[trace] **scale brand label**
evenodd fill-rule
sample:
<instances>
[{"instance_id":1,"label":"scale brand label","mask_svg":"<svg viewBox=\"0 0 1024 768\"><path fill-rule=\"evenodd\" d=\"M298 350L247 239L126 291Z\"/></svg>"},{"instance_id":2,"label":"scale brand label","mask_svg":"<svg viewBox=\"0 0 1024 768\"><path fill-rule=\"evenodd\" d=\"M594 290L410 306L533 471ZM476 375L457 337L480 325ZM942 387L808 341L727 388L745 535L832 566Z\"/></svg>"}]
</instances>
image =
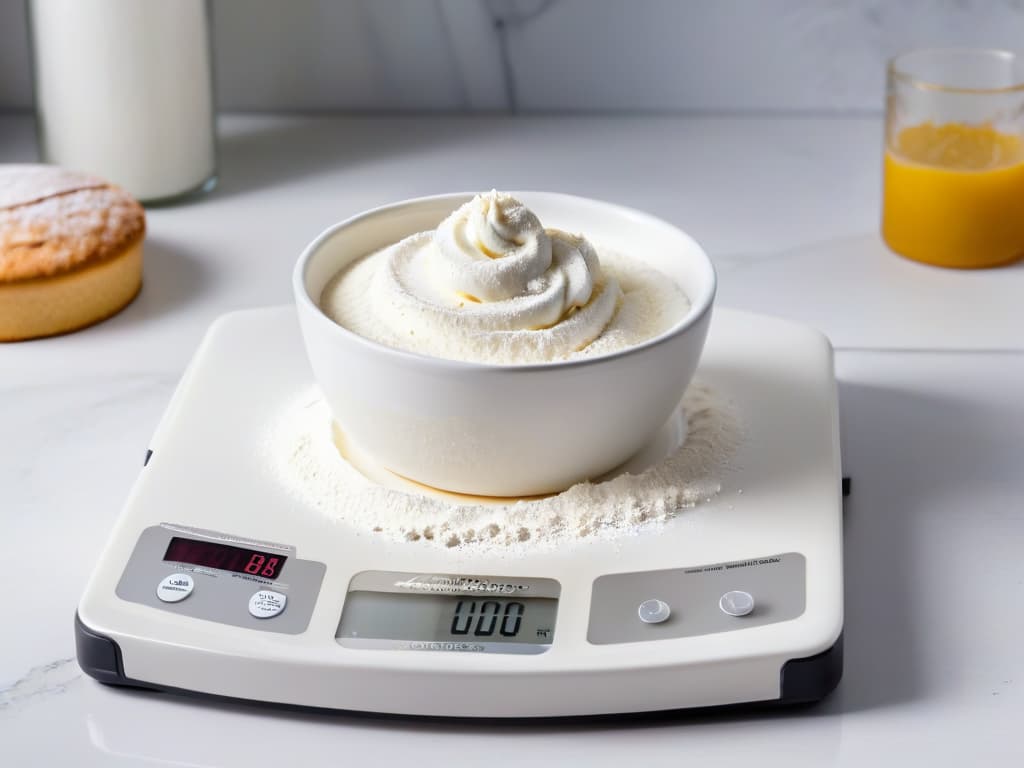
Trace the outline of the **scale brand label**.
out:
<instances>
[{"instance_id":1,"label":"scale brand label","mask_svg":"<svg viewBox=\"0 0 1024 768\"><path fill-rule=\"evenodd\" d=\"M782 560L783 555L779 555L755 559L722 563L685 569L684 573L689 574L705 573L757 566L772 565L779 564Z\"/></svg>"},{"instance_id":2,"label":"scale brand label","mask_svg":"<svg viewBox=\"0 0 1024 768\"><path fill-rule=\"evenodd\" d=\"M393 586L400 589L438 593L474 593L497 594L518 594L530 590L529 585L492 581L483 578L441 575L437 574L423 574L394 582Z\"/></svg>"}]
</instances>

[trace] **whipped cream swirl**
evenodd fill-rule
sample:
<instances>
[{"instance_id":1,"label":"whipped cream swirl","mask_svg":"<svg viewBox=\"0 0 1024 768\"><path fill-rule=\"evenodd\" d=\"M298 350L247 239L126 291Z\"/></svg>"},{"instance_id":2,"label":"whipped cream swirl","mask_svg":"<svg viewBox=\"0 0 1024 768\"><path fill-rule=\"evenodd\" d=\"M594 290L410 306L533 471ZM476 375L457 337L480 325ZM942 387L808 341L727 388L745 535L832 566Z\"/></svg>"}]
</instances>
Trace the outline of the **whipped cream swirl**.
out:
<instances>
[{"instance_id":1,"label":"whipped cream swirl","mask_svg":"<svg viewBox=\"0 0 1024 768\"><path fill-rule=\"evenodd\" d=\"M513 197L494 191L478 196L452 213L434 232L416 233L384 251L385 262L371 285L371 301L376 316L399 338L416 336L416 347L427 353L471 359L522 358L540 361L567 358L599 337L613 317L623 294L616 279L603 273L596 250L584 237L544 228L534 213Z\"/></svg>"}]
</instances>

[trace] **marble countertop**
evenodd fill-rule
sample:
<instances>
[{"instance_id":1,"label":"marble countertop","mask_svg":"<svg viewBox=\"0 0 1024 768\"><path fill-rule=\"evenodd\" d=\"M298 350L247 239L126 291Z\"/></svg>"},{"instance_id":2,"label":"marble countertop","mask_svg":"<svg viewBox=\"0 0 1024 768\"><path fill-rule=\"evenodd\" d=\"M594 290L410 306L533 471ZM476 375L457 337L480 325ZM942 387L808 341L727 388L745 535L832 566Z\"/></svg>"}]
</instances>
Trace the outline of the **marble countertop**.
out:
<instances>
[{"instance_id":1,"label":"marble countertop","mask_svg":"<svg viewBox=\"0 0 1024 768\"><path fill-rule=\"evenodd\" d=\"M326 118L238 116L222 120L221 184L213 194L182 206L150 210L145 290L125 312L93 329L49 340L0 347L0 558L6 569L0 639L0 764L7 765L403 765L673 765L710 761L717 765L951 765L1024 759L1018 732L1024 705L1024 561L1019 544L1024 540L1024 265L971 274L933 269L895 258L878 241L880 120L872 118L578 117L498 118ZM839 690L819 706L790 713L689 718L636 725L507 726L423 723L287 713L107 689L81 675L74 660L72 619L79 594L137 473L143 452L180 374L210 321L224 311L290 301L289 270L302 247L325 226L367 207L418 194L490 187L568 191L640 207L682 226L707 247L719 270L721 304L787 316L822 328L838 347L844 470L854 481L846 512L846 668ZM0 117L0 163L34 159L31 121L23 116Z\"/></svg>"}]
</instances>

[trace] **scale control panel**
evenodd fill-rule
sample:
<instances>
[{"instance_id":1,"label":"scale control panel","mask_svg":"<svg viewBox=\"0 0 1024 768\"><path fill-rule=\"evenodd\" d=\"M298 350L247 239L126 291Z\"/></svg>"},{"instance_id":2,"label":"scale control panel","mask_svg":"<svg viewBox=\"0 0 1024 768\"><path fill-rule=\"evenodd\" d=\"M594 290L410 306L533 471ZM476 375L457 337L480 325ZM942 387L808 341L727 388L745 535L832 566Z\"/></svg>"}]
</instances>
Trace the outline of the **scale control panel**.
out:
<instances>
[{"instance_id":1,"label":"scale control panel","mask_svg":"<svg viewBox=\"0 0 1024 768\"><path fill-rule=\"evenodd\" d=\"M297 558L294 547L245 539L205 530L165 524L144 529L117 586L115 594L122 599L183 615L251 629L287 634L301 634L308 626L326 569L325 563Z\"/></svg>"},{"instance_id":2,"label":"scale control panel","mask_svg":"<svg viewBox=\"0 0 1024 768\"><path fill-rule=\"evenodd\" d=\"M594 581L587 638L590 643L599 645L692 637L776 623L798 618L805 610L805 557L798 553L787 553L751 559L682 568L603 575Z\"/></svg>"},{"instance_id":3,"label":"scale control panel","mask_svg":"<svg viewBox=\"0 0 1024 768\"><path fill-rule=\"evenodd\" d=\"M562 596L560 582L551 578L364 570L351 577L334 638L340 646L354 649L519 654L544 654L554 643L560 599L585 600L585 595ZM120 598L177 614L262 631L296 635L306 631L327 569L325 563L299 558L294 546L264 542L166 523L143 530L115 591ZM751 559L680 568L607 574L593 580L585 638L593 645L606 645L683 638L732 631L795 619L805 611L805 556L793 552Z\"/></svg>"}]
</instances>

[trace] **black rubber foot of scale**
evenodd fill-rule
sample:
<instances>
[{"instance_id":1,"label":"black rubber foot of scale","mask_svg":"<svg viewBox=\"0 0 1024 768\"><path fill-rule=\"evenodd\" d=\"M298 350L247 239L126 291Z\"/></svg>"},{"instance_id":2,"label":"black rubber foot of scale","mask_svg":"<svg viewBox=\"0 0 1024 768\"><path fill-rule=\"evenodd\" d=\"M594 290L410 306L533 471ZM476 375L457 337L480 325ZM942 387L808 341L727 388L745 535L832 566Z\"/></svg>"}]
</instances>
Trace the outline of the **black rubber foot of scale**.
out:
<instances>
[{"instance_id":1,"label":"black rubber foot of scale","mask_svg":"<svg viewBox=\"0 0 1024 768\"><path fill-rule=\"evenodd\" d=\"M266 706L284 710L312 712L376 718L493 723L587 722L635 720L644 720L745 711L766 711L780 707L811 704L822 699L835 689L841 679L843 666L843 639L841 634L832 647L814 656L791 660L782 666L781 674L781 697L776 700L744 704L641 713L539 718L474 718L471 722L464 718L400 715L389 715L251 701L190 691L133 680L125 676L121 650L114 640L87 627L76 613L75 620L76 651L79 665L86 674L105 684L182 695L203 700Z\"/></svg>"}]
</instances>

